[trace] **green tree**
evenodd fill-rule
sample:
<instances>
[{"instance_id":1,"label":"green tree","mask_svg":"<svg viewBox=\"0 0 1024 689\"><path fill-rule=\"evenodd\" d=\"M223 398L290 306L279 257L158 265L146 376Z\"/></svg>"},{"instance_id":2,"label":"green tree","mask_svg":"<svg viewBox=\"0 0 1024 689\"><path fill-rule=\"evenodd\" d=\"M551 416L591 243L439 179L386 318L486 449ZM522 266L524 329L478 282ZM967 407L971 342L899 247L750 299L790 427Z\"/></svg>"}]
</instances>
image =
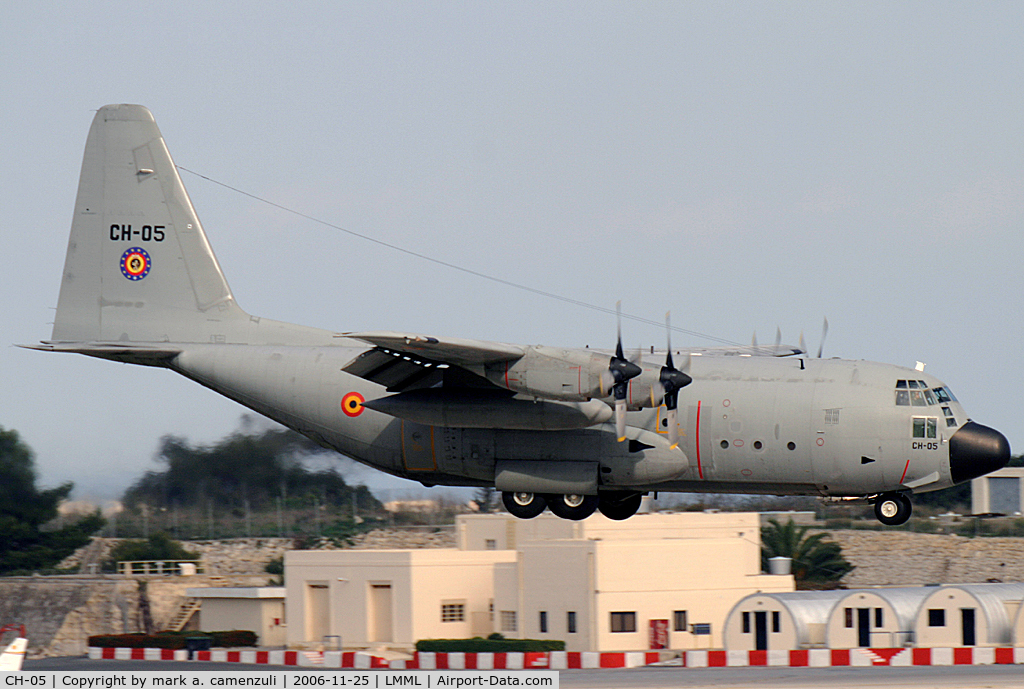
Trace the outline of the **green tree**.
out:
<instances>
[{"instance_id":1,"label":"green tree","mask_svg":"<svg viewBox=\"0 0 1024 689\"><path fill-rule=\"evenodd\" d=\"M797 526L791 518L784 526L774 519L769 519L769 525L761 531L762 548L761 555L763 571L768 571L768 560L773 557L787 557L792 559L792 570L798 588L826 588L835 586L839 579L854 568L842 555L840 546L823 533L807 535L810 526Z\"/></svg>"},{"instance_id":2,"label":"green tree","mask_svg":"<svg viewBox=\"0 0 1024 689\"><path fill-rule=\"evenodd\" d=\"M32 450L22 442L17 432L0 428L0 574L50 568L88 542L90 535L102 528L104 521L97 511L70 526L60 529L45 529L44 525L56 518L58 504L67 497L74 485L69 482L48 490L39 490L36 486L36 474Z\"/></svg>"},{"instance_id":3,"label":"green tree","mask_svg":"<svg viewBox=\"0 0 1024 689\"><path fill-rule=\"evenodd\" d=\"M108 562L116 568L116 563L124 561L165 561L198 560L200 554L186 550L178 543L162 532L151 536L146 540L128 540L118 543L111 551Z\"/></svg>"},{"instance_id":4,"label":"green tree","mask_svg":"<svg viewBox=\"0 0 1024 689\"><path fill-rule=\"evenodd\" d=\"M383 507L365 486L350 487L337 471L310 471L303 466L301 458L325 451L307 438L287 429L270 429L259 433L237 432L210 446L197 446L180 437L167 436L162 439L157 461L165 465L165 470L148 472L125 492L124 502L130 509L144 504L154 507L191 506L204 507L208 502L239 509L265 510L274 507L278 499L292 506L315 504L350 504L355 499L361 510L379 510Z\"/></svg>"}]
</instances>

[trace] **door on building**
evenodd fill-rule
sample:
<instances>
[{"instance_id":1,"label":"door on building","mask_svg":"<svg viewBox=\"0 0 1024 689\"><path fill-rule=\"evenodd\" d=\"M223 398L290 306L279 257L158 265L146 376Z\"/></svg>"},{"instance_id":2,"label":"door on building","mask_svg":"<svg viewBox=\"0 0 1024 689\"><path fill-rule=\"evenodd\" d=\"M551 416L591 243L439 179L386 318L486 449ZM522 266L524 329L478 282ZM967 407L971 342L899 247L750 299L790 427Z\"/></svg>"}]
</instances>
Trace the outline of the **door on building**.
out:
<instances>
[{"instance_id":1,"label":"door on building","mask_svg":"<svg viewBox=\"0 0 1024 689\"><path fill-rule=\"evenodd\" d=\"M326 582L315 583L309 581L306 588L306 640L320 642L323 637L330 634L330 605L329 588Z\"/></svg>"},{"instance_id":2,"label":"door on building","mask_svg":"<svg viewBox=\"0 0 1024 689\"><path fill-rule=\"evenodd\" d=\"M857 608L857 615L858 646L866 648L870 646L870 608Z\"/></svg>"},{"instance_id":3,"label":"door on building","mask_svg":"<svg viewBox=\"0 0 1024 689\"><path fill-rule=\"evenodd\" d=\"M976 610L972 608L961 609L962 623L962 646L966 647L976 645Z\"/></svg>"},{"instance_id":4,"label":"door on building","mask_svg":"<svg viewBox=\"0 0 1024 689\"><path fill-rule=\"evenodd\" d=\"M1021 511L1021 502L1020 479L1016 477L987 477L990 499L989 512L1011 515Z\"/></svg>"},{"instance_id":5,"label":"door on building","mask_svg":"<svg viewBox=\"0 0 1024 689\"><path fill-rule=\"evenodd\" d=\"M754 615L755 619L755 650L768 650L768 644L767 611L755 611Z\"/></svg>"},{"instance_id":6,"label":"door on building","mask_svg":"<svg viewBox=\"0 0 1024 689\"><path fill-rule=\"evenodd\" d=\"M392 621L392 589L390 583L372 583L370 589L368 616L368 640L378 642L393 642Z\"/></svg>"}]
</instances>

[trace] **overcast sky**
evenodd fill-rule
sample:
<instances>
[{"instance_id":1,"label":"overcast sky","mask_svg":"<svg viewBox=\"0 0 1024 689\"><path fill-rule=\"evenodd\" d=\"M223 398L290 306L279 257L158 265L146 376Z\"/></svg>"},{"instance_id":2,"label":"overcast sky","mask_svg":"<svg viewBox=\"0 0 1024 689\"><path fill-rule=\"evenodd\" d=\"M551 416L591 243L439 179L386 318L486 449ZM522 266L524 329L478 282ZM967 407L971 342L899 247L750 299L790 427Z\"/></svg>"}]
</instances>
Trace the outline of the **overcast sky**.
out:
<instances>
[{"instance_id":1,"label":"overcast sky","mask_svg":"<svg viewBox=\"0 0 1024 689\"><path fill-rule=\"evenodd\" d=\"M8 2L0 10L0 290L0 426L16 429L35 451L43 484L76 481L79 496L113 497L147 470L164 433L210 443L236 429L243 408L170 372L12 347L49 339L85 140L95 110L106 103L139 103L151 108L178 165L330 223L505 279L583 301L658 321L671 309L674 325L736 342L772 341L777 324L791 343L804 331L816 351L823 315L831 321L825 354L913 366L919 360L952 388L974 420L1005 432L1016 454L1024 448L1021 258L1024 254L1024 2L817 2L517 2L230 3ZM256 315L340 331L388 329L525 343L612 347L615 317L472 277L377 246L181 173L240 306ZM662 329L626 321L626 346L662 344ZM357 480L394 487L366 468ZM675 344L716 344L676 334Z\"/></svg>"}]
</instances>

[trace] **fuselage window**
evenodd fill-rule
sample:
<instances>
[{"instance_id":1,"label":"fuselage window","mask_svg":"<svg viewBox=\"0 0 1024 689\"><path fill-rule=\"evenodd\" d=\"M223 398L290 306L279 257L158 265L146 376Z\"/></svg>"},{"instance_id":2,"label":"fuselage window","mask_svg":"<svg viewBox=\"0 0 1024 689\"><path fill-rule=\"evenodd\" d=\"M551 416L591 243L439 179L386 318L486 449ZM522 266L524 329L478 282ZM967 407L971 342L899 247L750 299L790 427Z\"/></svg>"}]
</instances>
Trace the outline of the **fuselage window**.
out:
<instances>
[{"instance_id":1,"label":"fuselage window","mask_svg":"<svg viewBox=\"0 0 1024 689\"><path fill-rule=\"evenodd\" d=\"M949 389L944 387L939 387L934 389L934 392L937 398L940 403L947 403L951 401L957 401L955 397Z\"/></svg>"},{"instance_id":2,"label":"fuselage window","mask_svg":"<svg viewBox=\"0 0 1024 689\"><path fill-rule=\"evenodd\" d=\"M897 406L931 406L948 401L950 396L944 388L929 389L924 381L906 380L897 380L896 385L896 395L895 400Z\"/></svg>"},{"instance_id":3,"label":"fuselage window","mask_svg":"<svg viewBox=\"0 0 1024 689\"><path fill-rule=\"evenodd\" d=\"M937 418L931 418L915 417L913 420L913 438L937 438Z\"/></svg>"}]
</instances>

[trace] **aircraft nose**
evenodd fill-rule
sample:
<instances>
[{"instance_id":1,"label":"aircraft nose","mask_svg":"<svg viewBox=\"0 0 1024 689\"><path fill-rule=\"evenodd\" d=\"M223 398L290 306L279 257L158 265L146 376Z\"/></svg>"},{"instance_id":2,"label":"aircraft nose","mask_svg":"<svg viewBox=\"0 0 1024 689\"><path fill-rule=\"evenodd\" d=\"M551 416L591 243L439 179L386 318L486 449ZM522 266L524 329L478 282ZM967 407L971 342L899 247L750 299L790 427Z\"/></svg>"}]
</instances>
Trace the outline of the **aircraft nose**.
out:
<instances>
[{"instance_id":1,"label":"aircraft nose","mask_svg":"<svg viewBox=\"0 0 1024 689\"><path fill-rule=\"evenodd\" d=\"M949 460L952 480L956 483L961 483L997 470L1006 466L1010 458L1010 447L1006 437L995 429L972 422L968 422L953 434L949 442Z\"/></svg>"}]
</instances>

